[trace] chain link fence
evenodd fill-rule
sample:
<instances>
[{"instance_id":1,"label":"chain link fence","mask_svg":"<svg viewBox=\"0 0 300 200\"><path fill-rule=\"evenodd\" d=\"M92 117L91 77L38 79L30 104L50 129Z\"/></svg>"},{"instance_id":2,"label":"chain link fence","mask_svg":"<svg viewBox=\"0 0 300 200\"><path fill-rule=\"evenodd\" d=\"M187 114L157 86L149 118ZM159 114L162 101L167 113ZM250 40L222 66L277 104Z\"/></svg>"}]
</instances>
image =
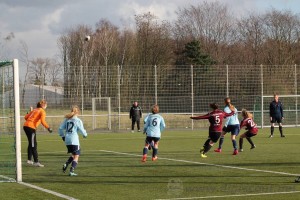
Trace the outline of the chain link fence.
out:
<instances>
[{"instance_id":1,"label":"chain link fence","mask_svg":"<svg viewBox=\"0 0 300 200\"><path fill-rule=\"evenodd\" d=\"M253 112L255 120L260 127L269 126L269 104L273 99L272 94L277 92L284 105L285 119L284 124L288 126L298 126L298 90L299 70L297 65L283 66L274 66L226 65L224 66L93 66L65 67L64 74L64 83L62 87L58 87L42 85L30 85L22 86L20 97L23 109L21 113L25 114L27 110L42 98L48 99L47 120L52 127L58 127L65 114L69 112L70 107L75 104L82 108L81 118L84 122L87 130L104 131L124 131L129 130L131 123L129 117L129 111L133 101L138 101L143 110L144 116L148 113L153 104L159 104L160 112L164 118L169 129L192 129L207 126L207 120L194 122L188 118L192 115L204 114L210 111L209 103L216 102L223 108L223 99L228 96L240 112L244 108ZM93 99L98 99L93 103Z\"/></svg>"}]
</instances>

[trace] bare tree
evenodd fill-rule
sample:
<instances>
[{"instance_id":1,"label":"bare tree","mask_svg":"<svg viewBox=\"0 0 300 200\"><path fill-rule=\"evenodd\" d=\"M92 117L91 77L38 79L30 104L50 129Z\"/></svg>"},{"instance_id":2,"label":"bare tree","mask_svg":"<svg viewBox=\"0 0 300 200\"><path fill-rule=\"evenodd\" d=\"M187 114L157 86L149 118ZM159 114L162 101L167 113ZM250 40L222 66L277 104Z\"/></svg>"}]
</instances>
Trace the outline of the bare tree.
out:
<instances>
[{"instance_id":1,"label":"bare tree","mask_svg":"<svg viewBox=\"0 0 300 200\"><path fill-rule=\"evenodd\" d=\"M166 64L172 57L170 53L172 53L171 32L171 26L169 22L165 21L158 22L157 17L149 12L144 14L138 15L135 16L136 24L136 29L137 33L136 36L137 41L138 59L139 59L137 64L146 65Z\"/></svg>"},{"instance_id":2,"label":"bare tree","mask_svg":"<svg viewBox=\"0 0 300 200\"><path fill-rule=\"evenodd\" d=\"M236 42L242 42L242 43L244 50L240 52L236 55L241 57L241 61L245 63L257 65L262 63L263 44L266 41L264 31L264 23L260 16L259 16L252 14L251 15L242 19L237 23L238 31L238 41Z\"/></svg>"},{"instance_id":3,"label":"bare tree","mask_svg":"<svg viewBox=\"0 0 300 200\"><path fill-rule=\"evenodd\" d=\"M105 19L101 19L96 25L96 33L94 34L95 50L95 51L99 53L104 62L105 70L105 94L106 96L108 92L107 87L108 89L108 81L109 77L108 68L109 60L110 60L113 53L117 53L112 51L114 50L112 49L116 49L119 36L119 32L117 27L112 24L112 23Z\"/></svg>"},{"instance_id":4,"label":"bare tree","mask_svg":"<svg viewBox=\"0 0 300 200\"><path fill-rule=\"evenodd\" d=\"M196 6L191 6L187 8L182 8L178 9L177 14L177 19L175 23L174 35L176 36L177 40L184 40L185 43L195 40L200 41L203 46L204 51L211 56L220 63L225 62L222 52L225 47L233 41L234 37L234 19L228 10L227 6L218 2L204 2ZM185 45L181 43L180 47L182 48Z\"/></svg>"},{"instance_id":5,"label":"bare tree","mask_svg":"<svg viewBox=\"0 0 300 200\"><path fill-rule=\"evenodd\" d=\"M28 51L28 47L26 43L27 42L21 41L20 42L21 48L20 46L19 53L20 57L19 58L20 62L22 62L25 66L25 70L24 81L22 85L21 94L21 105L24 109L25 105L25 101L24 103L26 90L25 88L28 82L28 78L29 70L31 62L31 60L29 58Z\"/></svg>"},{"instance_id":6,"label":"bare tree","mask_svg":"<svg viewBox=\"0 0 300 200\"><path fill-rule=\"evenodd\" d=\"M299 16L291 13L291 11L280 11L273 9L268 12L263 16L264 20L266 39L264 47L265 51L265 62L269 64L280 64L278 65L294 64L298 53L293 47L298 44L300 28L300 23Z\"/></svg>"}]
</instances>

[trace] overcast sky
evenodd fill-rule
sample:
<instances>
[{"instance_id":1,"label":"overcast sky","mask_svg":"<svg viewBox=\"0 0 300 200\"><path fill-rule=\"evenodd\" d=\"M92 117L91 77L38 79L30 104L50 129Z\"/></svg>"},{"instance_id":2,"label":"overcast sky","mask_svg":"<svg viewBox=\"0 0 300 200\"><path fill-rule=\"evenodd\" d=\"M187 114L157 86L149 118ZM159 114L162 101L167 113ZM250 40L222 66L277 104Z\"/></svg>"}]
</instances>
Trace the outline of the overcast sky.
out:
<instances>
[{"instance_id":1,"label":"overcast sky","mask_svg":"<svg viewBox=\"0 0 300 200\"><path fill-rule=\"evenodd\" d=\"M121 27L125 24L134 25L134 15L150 12L156 16L161 20L171 20L176 18L175 11L180 7L188 7L191 5L197 5L205 0L0 0L0 59L7 59L18 58L17 48L19 47L21 39L27 44L30 59L39 57L44 58L54 58L58 53L57 44L57 40L62 33L67 29L82 24L89 25L94 28L96 23L101 19L105 18L117 26ZM233 14L239 16L255 11L261 13L272 8L279 10L290 10L296 14L300 13L300 0L218 0L222 3L227 4ZM4 40L11 32L14 33L14 37L11 41Z\"/></svg>"}]
</instances>

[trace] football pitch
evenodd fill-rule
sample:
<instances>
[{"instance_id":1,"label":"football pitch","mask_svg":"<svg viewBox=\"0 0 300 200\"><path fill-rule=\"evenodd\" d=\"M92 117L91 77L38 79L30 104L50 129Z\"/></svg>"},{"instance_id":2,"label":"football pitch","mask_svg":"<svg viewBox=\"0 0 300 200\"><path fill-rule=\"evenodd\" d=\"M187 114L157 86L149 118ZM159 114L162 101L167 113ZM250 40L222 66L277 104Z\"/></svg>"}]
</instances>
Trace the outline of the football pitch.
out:
<instances>
[{"instance_id":1,"label":"football pitch","mask_svg":"<svg viewBox=\"0 0 300 200\"><path fill-rule=\"evenodd\" d=\"M87 139L80 138L82 148L78 166L75 171L79 175L73 178L62 172L62 165L68 157L64 143L57 134L37 134L39 158L41 162L46 167L40 168L26 165L26 159L27 139L22 132L22 141L23 183L0 183L0 199L112 199L131 199L176 199L180 200L199 199L256 199L273 199L300 199L300 183L294 183L295 179L300 172L300 134L298 128L284 128L285 138L281 138L277 127L273 138L269 138L269 128L259 129L259 134L252 139L257 147L251 151L249 142L244 139L244 151L235 156L232 155L232 145L229 134L226 135L222 153L217 153L213 151L217 146L216 144L207 155L207 158L200 158L199 150L207 138L208 129L189 131L176 131L166 130L162 135L159 148L159 159L154 162L150 160L152 151L148 153L148 159L146 163L141 162L145 136L141 133L97 133L89 134Z\"/></svg>"}]
</instances>

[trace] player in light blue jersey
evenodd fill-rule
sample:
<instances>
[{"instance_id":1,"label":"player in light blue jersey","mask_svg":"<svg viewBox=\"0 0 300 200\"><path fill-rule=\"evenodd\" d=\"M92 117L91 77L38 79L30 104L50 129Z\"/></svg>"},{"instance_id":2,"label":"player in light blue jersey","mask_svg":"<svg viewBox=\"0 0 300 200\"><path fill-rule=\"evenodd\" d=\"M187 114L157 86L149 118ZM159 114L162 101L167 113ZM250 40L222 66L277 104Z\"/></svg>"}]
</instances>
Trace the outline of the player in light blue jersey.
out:
<instances>
[{"instance_id":1,"label":"player in light blue jersey","mask_svg":"<svg viewBox=\"0 0 300 200\"><path fill-rule=\"evenodd\" d=\"M142 162L146 162L148 150L149 146L153 143L152 150L153 148L152 155L152 161L153 161L157 160L158 148L159 141L161 137L161 132L165 129L166 125L165 126L164 118L160 115L158 114L159 110L159 106L158 105L154 105L152 108L152 114L148 115L146 122L144 126L144 132L146 135L145 145L143 151L143 153Z\"/></svg>"},{"instance_id":2,"label":"player in light blue jersey","mask_svg":"<svg viewBox=\"0 0 300 200\"><path fill-rule=\"evenodd\" d=\"M219 152L219 154L222 150L222 145L224 141L224 137L226 133L231 132L231 138L234 150L233 153L233 155L237 155L238 153L238 149L236 140L236 136L239 134L240 130L240 123L238 117L237 109L231 104L231 101L229 97L228 97L224 99L225 106L224 111L224 112L229 113L234 109L235 110L235 114L227 118L227 119L224 125L221 136L219 142L219 148L214 150L215 152Z\"/></svg>"},{"instance_id":3,"label":"player in light blue jersey","mask_svg":"<svg viewBox=\"0 0 300 200\"><path fill-rule=\"evenodd\" d=\"M87 137L87 133L84 127L82 122L77 116L79 115L80 111L79 107L77 106L73 106L71 110L71 112L66 115L64 120L61 124L59 128L59 134L62 138L62 139L65 143L68 150L68 153L71 153L71 155L67 161L63 166L63 172L65 173L69 164L71 164L70 172L69 175L72 176L76 176L77 174L73 173L78 163L78 161L80 154L80 148L79 137L78 133L81 133L85 139Z\"/></svg>"}]
</instances>

